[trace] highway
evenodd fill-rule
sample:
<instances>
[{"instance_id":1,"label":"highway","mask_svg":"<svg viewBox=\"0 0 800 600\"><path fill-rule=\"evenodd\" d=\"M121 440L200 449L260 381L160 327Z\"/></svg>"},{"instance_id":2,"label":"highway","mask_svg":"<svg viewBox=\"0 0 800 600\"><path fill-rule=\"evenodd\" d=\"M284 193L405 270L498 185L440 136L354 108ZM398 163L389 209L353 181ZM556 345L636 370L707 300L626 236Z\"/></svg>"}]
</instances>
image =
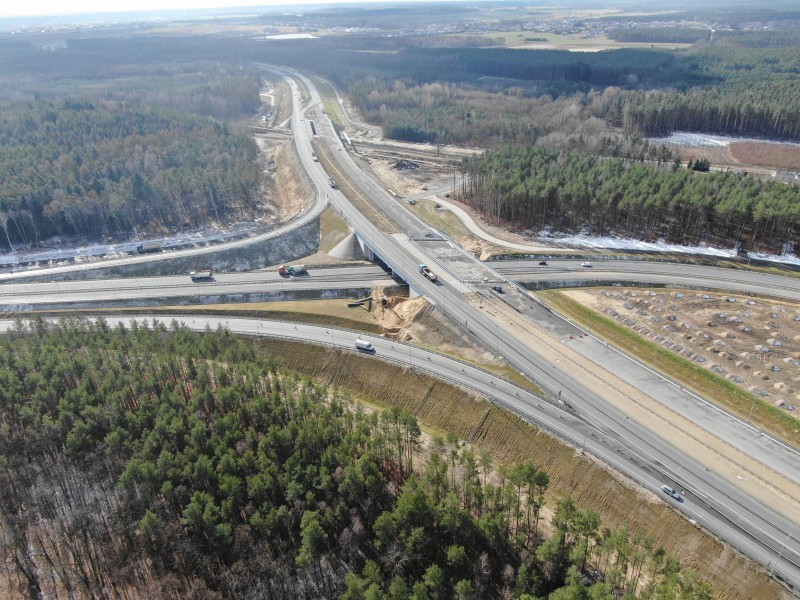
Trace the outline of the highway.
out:
<instances>
[{"instance_id":1,"label":"highway","mask_svg":"<svg viewBox=\"0 0 800 600\"><path fill-rule=\"evenodd\" d=\"M707 528L766 566L781 555L781 564L775 567L774 573L800 590L800 527L742 492L730 482L718 478L683 452L607 403L594 389L588 389L562 365L551 365L532 347L519 338L515 329L503 323L503 336L499 334L499 319L470 303L469 297L479 291L474 282L498 275L495 271L481 264L451 242L427 228L399 202L366 176L345 150L327 118L316 114L315 128L335 164L358 188L355 192L369 197L388 216L371 215L378 226L357 210L339 190L328 189L327 197L365 242L414 289L429 298L456 324L462 324L488 347L492 346L510 364L555 397L560 390L569 389L571 406L588 421L601 428L604 435L633 456L637 464L656 464L660 470L674 474L676 487L692 490L710 506L714 515ZM302 125L295 129L297 147L303 164L320 192L327 186L328 174L311 157L311 127ZM284 74L297 94L292 76L302 80L310 95L307 110L322 102L312 82L299 74L269 67ZM657 490L649 470L636 466L623 470L651 490ZM416 271L421 257L441 276L435 286ZM764 452L777 452L784 456L786 464L797 464L791 449L762 447ZM556 326L580 336L583 332L567 322ZM744 436L749 428L742 422L737 423ZM531 305L531 310L543 313L542 308ZM730 514L731 505L736 506L736 514ZM628 370L641 368L633 363Z\"/></svg>"},{"instance_id":2,"label":"highway","mask_svg":"<svg viewBox=\"0 0 800 600\"><path fill-rule=\"evenodd\" d=\"M736 293L772 296L794 301L800 300L800 277L783 276L769 273L692 264L678 264L670 262L604 259L600 257L591 259L591 268L581 267L582 260L547 259L548 266L539 266L539 260L512 260L488 261L488 265L510 280L529 283L554 281L575 282L603 282L607 281L703 288Z\"/></svg>"},{"instance_id":3,"label":"highway","mask_svg":"<svg viewBox=\"0 0 800 600\"><path fill-rule=\"evenodd\" d=\"M230 294L268 290L331 289L358 286L372 287L397 283L380 267L369 264L343 267L312 268L307 275L293 278L281 277L275 271L216 273L210 282L192 282L187 275L87 281L53 281L49 282L0 284L0 305L28 304L32 305L50 302L55 297L66 303L89 300L100 301L111 299L140 299L174 297L190 294L196 296ZM510 260L504 261L487 261L487 265L500 276L491 278L490 282L542 283L547 285L580 284L597 282L632 283L688 288L695 287L704 289L770 296L787 300L800 300L800 278L698 265L626 260L606 260L592 259L592 268L581 268L581 260L548 259L548 266L540 266L537 261Z\"/></svg>"},{"instance_id":4,"label":"highway","mask_svg":"<svg viewBox=\"0 0 800 600\"><path fill-rule=\"evenodd\" d=\"M190 296L201 302L205 299L269 292L295 292L311 290L329 290L361 288L387 287L401 283L391 278L382 268L375 266L320 268L310 267L307 273L295 277L281 276L275 271L266 271L242 273L215 273L212 280L193 282L188 275L84 281L57 281L42 283L26 283L0 285L0 311L31 310L56 303L67 309L76 305L112 303L126 301L159 301Z\"/></svg>"},{"instance_id":5,"label":"highway","mask_svg":"<svg viewBox=\"0 0 800 600\"><path fill-rule=\"evenodd\" d=\"M549 350L530 342L517 320L537 325L557 340L573 336L582 338L581 349L611 373L622 369L626 378L649 391L657 384L650 369L613 353L599 340L583 337L584 331L550 313L518 291L501 300L488 293L488 282L524 276L538 277L537 269L548 270L549 276L614 278L612 272L598 265L586 270L569 261L551 261L550 267L511 263L484 265L441 234L430 229L362 171L342 145L326 116L320 115L321 100L312 82L298 73L276 67L264 67L281 74L291 86L293 99L292 126L300 159L316 190L315 209L281 229L294 227L315 217L329 201L369 246L418 293L423 294L456 325L462 327L545 390L547 401L471 367L412 347L380 339L373 340L380 358L409 363L474 390L534 420L541 426L578 445L657 494L663 482L686 491L686 501L674 507L771 570L796 590L800 590L800 512L788 518L741 491L735 484L712 473L707 466L691 458L689 449L676 447L663 431L658 435L606 401L602 386L587 384L569 364L548 362ZM246 289L296 285L271 279L271 273L216 275L218 281L198 283L168 277L161 289L149 278L120 283L88 282L25 285L55 286L55 290L17 285L0 286L0 304L10 299L32 304L35 297L86 298L89 292L105 299L120 294L163 295L166 289L185 295L187 291L233 293ZM798 481L797 453L735 419L724 419L686 395L686 410L719 438L744 448L790 481ZM234 331L287 336L351 348L355 333L289 324L268 325L251 320L220 319ZM362 194L381 208L363 215L339 190L330 188L326 171L311 158L313 133L307 117L311 112L325 153L345 179L354 182L356 189L345 189L348 195ZM677 278L671 271L655 272L653 263L640 263L641 276ZM425 262L441 277L434 285L417 272L418 263ZM719 277L741 285L743 272L724 271ZM311 97L302 107L296 78L302 80ZM182 317L190 325L202 330L209 319ZM636 261L614 261L614 268L623 271ZM696 281L709 281L689 270L685 276ZM119 261L154 260L150 257L130 257ZM80 270L88 265L73 265L59 269ZM562 391L570 406L557 402ZM684 397L685 389L670 392ZM758 285L758 277L746 285ZM354 281L367 281L354 274ZM110 260L96 266L111 266Z\"/></svg>"}]
</instances>

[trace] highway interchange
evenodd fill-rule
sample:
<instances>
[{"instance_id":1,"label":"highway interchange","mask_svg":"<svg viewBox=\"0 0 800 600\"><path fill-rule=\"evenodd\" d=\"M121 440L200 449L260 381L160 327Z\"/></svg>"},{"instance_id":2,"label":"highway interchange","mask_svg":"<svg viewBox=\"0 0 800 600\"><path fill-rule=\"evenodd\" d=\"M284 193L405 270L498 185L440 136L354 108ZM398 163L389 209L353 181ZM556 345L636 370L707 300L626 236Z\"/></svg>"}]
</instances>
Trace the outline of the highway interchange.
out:
<instances>
[{"instance_id":1,"label":"highway interchange","mask_svg":"<svg viewBox=\"0 0 800 600\"><path fill-rule=\"evenodd\" d=\"M530 344L518 323L529 322L556 339L578 338L581 352L612 373L616 372L650 395L684 403L674 410L685 411L720 439L766 465L787 482L800 485L798 452L733 417L721 412L625 356L609 351L608 346L552 313L510 284L510 280L634 281L694 285L736 292L768 294L794 300L800 299L800 280L752 272L634 261L594 262L591 269L580 267L580 261L549 260L546 267L533 263L481 263L439 232L430 229L362 171L344 147L327 117L314 110L315 130L335 173L328 173L311 158L313 133L306 112L321 107L321 99L312 82L301 74L273 66L263 66L284 77L293 92L292 126L300 159L317 192L315 207L281 230L315 219L328 202L337 209L361 238L396 275L438 307L454 323L462 327L546 391L542 398L484 371L425 350L379 338L370 338L379 357L422 369L482 394L590 453L657 494L663 482L685 491L685 502L672 504L688 517L765 566L796 592L800 587L800 512L774 510L695 460L688 451L653 433L607 401L600 386L588 386L569 363L550 364L547 357L551 351ZM374 268L327 271L305 278L286 280L274 273L218 274L213 282L192 284L188 277L109 281L10 284L25 273L2 274L8 285L0 286L0 304L13 309L46 305L56 296L58 302L142 300L152 297L243 293L249 290L371 286L396 283L381 270ZM198 329L224 322L232 331L262 335L277 335L352 349L355 334L334 329L243 319L183 318L184 322ZM381 210L364 215L347 198L357 193L367 198ZM416 270L423 261L441 275L438 285L433 285ZM354 183L355 189L334 190L328 184L329 175ZM492 282L505 282L509 292L500 299L489 290ZM779 497L790 497L789 508L800 502L789 490L771 490ZM129 257L118 261L151 260L155 257ZM80 270L87 265L72 265L58 269Z\"/></svg>"}]
</instances>

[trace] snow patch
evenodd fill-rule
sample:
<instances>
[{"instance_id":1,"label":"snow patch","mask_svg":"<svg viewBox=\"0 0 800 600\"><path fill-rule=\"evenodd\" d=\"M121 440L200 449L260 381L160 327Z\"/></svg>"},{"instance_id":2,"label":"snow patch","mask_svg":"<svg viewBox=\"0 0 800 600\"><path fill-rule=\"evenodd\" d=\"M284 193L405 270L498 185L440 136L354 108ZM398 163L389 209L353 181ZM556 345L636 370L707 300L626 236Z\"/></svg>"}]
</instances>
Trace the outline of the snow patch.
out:
<instances>
[{"instance_id":1,"label":"snow patch","mask_svg":"<svg viewBox=\"0 0 800 600\"><path fill-rule=\"evenodd\" d=\"M645 242L633 239L604 236L593 236L585 234L567 235L552 234L549 230L542 230L538 237L551 239L565 245L581 248L598 250L602 249L627 250L667 253L678 253L709 256L724 258L734 258L738 254L736 249L715 248L707 246L691 246L668 243L664 241L652 242ZM756 260L781 263L800 267L800 260L797 256L785 254L779 255L750 252L749 256Z\"/></svg>"},{"instance_id":2,"label":"snow patch","mask_svg":"<svg viewBox=\"0 0 800 600\"><path fill-rule=\"evenodd\" d=\"M665 144L684 147L724 147L736 142L754 142L775 144L793 146L800 146L800 143L766 139L730 136L726 136L685 132L673 132L669 136L665 137L648 138L647 141L656 144Z\"/></svg>"}]
</instances>

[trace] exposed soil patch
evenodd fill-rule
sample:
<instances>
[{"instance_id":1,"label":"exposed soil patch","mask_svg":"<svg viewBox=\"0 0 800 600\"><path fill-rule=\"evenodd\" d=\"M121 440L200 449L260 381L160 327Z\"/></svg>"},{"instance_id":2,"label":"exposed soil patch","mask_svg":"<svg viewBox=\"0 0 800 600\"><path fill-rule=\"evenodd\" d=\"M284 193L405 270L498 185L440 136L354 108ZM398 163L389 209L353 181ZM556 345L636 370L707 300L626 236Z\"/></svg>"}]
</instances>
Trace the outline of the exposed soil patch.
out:
<instances>
[{"instance_id":1,"label":"exposed soil patch","mask_svg":"<svg viewBox=\"0 0 800 600\"><path fill-rule=\"evenodd\" d=\"M688 161L696 161L700 159L708 160L712 167L724 166L726 165L735 166L740 166L739 161L733 156L730 146L671 146L670 149L680 157L685 166Z\"/></svg>"},{"instance_id":2,"label":"exposed soil patch","mask_svg":"<svg viewBox=\"0 0 800 600\"><path fill-rule=\"evenodd\" d=\"M794 171L800 170L800 147L781 144L754 142L736 142L729 146L732 157L740 163Z\"/></svg>"},{"instance_id":3,"label":"exposed soil patch","mask_svg":"<svg viewBox=\"0 0 800 600\"><path fill-rule=\"evenodd\" d=\"M401 341L417 344L482 365L498 365L497 360L493 355L477 344L445 318L422 297L410 299L405 295L385 295L383 290L373 290L373 303L372 314L376 321L382 328L385 335Z\"/></svg>"},{"instance_id":4,"label":"exposed soil patch","mask_svg":"<svg viewBox=\"0 0 800 600\"><path fill-rule=\"evenodd\" d=\"M373 157L367 158L362 156L361 164L364 168L371 172L389 189L401 197L419 194L442 185L442 175L435 170L427 168L420 163L410 163L410 161L398 161L390 158L386 159ZM401 167L395 166L400 162L417 164L417 168Z\"/></svg>"},{"instance_id":5,"label":"exposed soil patch","mask_svg":"<svg viewBox=\"0 0 800 600\"><path fill-rule=\"evenodd\" d=\"M313 191L307 179L301 175L302 169L292 141L286 141L275 150L275 160L277 168L274 174L274 190L273 199L282 220L287 220L304 209L310 208L313 202Z\"/></svg>"},{"instance_id":6,"label":"exposed soil patch","mask_svg":"<svg viewBox=\"0 0 800 600\"><path fill-rule=\"evenodd\" d=\"M778 144L755 142L737 142L724 146L670 146L670 151L679 156L685 166L689 160L695 161L699 159L708 160L713 170L729 168L736 171L744 171L768 175L772 175L775 170L794 170L800 168L800 149ZM798 150L797 155L791 150Z\"/></svg>"}]
</instances>

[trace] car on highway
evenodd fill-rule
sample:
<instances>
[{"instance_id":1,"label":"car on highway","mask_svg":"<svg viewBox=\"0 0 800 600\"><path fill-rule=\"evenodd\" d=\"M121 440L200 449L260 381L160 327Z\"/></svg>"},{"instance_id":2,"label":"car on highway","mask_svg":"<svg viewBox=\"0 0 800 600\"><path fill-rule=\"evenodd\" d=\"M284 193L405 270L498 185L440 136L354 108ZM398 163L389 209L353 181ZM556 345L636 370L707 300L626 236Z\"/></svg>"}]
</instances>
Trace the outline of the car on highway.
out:
<instances>
[{"instance_id":1,"label":"car on highway","mask_svg":"<svg viewBox=\"0 0 800 600\"><path fill-rule=\"evenodd\" d=\"M590 262L586 261L581 263L581 267L587 268L591 268L592 266L592 264Z\"/></svg>"},{"instance_id":2,"label":"car on highway","mask_svg":"<svg viewBox=\"0 0 800 600\"><path fill-rule=\"evenodd\" d=\"M547 261L542 260L544 261L539 261L539 266L546 266L548 265Z\"/></svg>"},{"instance_id":3,"label":"car on highway","mask_svg":"<svg viewBox=\"0 0 800 600\"><path fill-rule=\"evenodd\" d=\"M666 494L675 500L679 502L683 502L683 498L680 493L678 493L675 489L671 487L666 485L662 485L660 489Z\"/></svg>"}]
</instances>

